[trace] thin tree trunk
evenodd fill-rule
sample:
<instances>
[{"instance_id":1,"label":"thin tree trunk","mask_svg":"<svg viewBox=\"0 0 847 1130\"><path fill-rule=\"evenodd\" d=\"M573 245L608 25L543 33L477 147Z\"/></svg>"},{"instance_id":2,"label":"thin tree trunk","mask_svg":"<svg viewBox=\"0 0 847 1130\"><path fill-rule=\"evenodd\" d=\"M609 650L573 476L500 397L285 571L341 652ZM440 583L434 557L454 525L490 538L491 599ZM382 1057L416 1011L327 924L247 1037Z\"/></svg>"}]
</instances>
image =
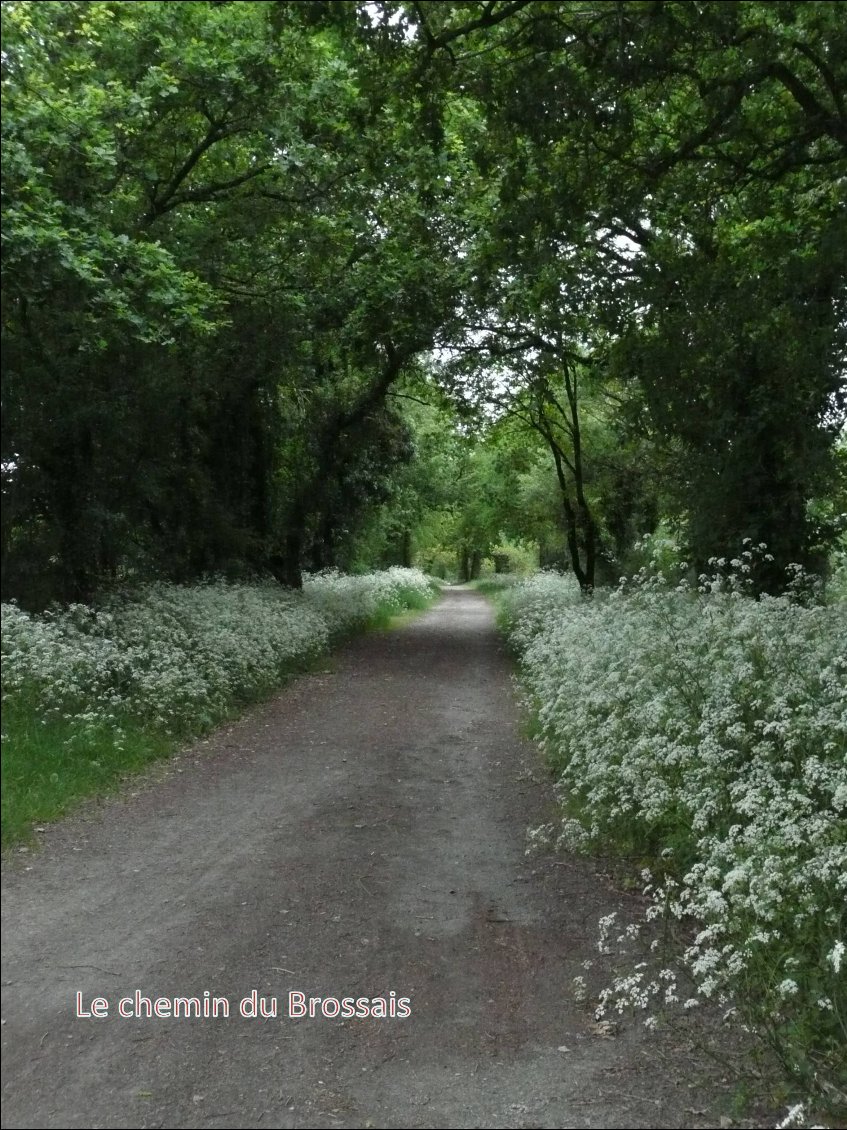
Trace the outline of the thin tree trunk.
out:
<instances>
[{"instance_id":1,"label":"thin tree trunk","mask_svg":"<svg viewBox=\"0 0 847 1130\"><path fill-rule=\"evenodd\" d=\"M596 544L596 528L590 508L584 492L584 473L578 405L578 389L576 372L571 377L571 370L566 360L564 367L565 385L571 419L571 435L573 447L573 476L580 521L579 525L583 533L585 549L584 585L580 581L582 588L593 589L595 580Z\"/></svg>"},{"instance_id":2,"label":"thin tree trunk","mask_svg":"<svg viewBox=\"0 0 847 1130\"><path fill-rule=\"evenodd\" d=\"M464 583L470 581L470 559L467 547L463 547L461 551L460 560L460 581Z\"/></svg>"}]
</instances>

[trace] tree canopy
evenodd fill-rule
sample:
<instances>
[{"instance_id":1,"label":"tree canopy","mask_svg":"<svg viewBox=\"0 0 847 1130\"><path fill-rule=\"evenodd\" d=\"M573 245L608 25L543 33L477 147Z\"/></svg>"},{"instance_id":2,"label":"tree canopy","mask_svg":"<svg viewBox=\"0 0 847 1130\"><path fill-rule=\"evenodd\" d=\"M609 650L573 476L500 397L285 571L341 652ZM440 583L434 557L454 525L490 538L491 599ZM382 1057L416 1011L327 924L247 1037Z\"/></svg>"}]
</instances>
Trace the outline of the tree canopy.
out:
<instances>
[{"instance_id":1,"label":"tree canopy","mask_svg":"<svg viewBox=\"0 0 847 1130\"><path fill-rule=\"evenodd\" d=\"M671 522L696 563L736 552L743 537L767 543L775 562L762 587L778 590L789 561L820 566L840 529L838 445L847 403L844 360L847 29L840 5L821 2L509 2L172 3L69 0L45 4L14 0L3 5L3 592L32 604L82 597L127 578L266 573L296 585L302 569L409 560L437 549L465 561L493 553L504 537L568 563L586 589L621 567L639 536Z\"/></svg>"}]
</instances>

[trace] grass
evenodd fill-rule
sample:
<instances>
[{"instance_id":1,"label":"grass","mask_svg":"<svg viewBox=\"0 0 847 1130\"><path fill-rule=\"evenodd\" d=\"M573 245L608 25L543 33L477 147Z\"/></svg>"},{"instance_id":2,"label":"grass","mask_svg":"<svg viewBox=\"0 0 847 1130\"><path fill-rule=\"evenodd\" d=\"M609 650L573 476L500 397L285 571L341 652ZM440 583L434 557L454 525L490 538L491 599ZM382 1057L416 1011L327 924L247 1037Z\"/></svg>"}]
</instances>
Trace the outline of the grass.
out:
<instances>
[{"instance_id":1,"label":"grass","mask_svg":"<svg viewBox=\"0 0 847 1130\"><path fill-rule=\"evenodd\" d=\"M206 724L197 724L190 732L168 736L130 717L118 718L111 726L99 725L83 735L73 723L63 719L44 720L39 711L24 699L11 696L4 702L2 744L2 845L4 849L33 840L33 826L62 818L84 799L114 793L126 778L155 762L172 756L184 743L237 716L296 677L325 664L327 652L309 656L280 670L277 684L266 692L249 695L234 693L225 712ZM366 631L399 627L429 607L438 596L427 597L411 588L400 591L403 612L390 603L382 605L364 627ZM339 646L346 636L337 635L332 646Z\"/></svg>"},{"instance_id":2,"label":"grass","mask_svg":"<svg viewBox=\"0 0 847 1130\"><path fill-rule=\"evenodd\" d=\"M114 729L99 729L83 740L71 724L63 720L45 722L23 704L11 702L4 708L2 776L2 844L4 848L31 838L31 824L59 819L80 799L112 792L128 774L139 771L151 762L172 755L178 744L177 739L145 730L136 723L125 721L120 734Z\"/></svg>"},{"instance_id":3,"label":"grass","mask_svg":"<svg viewBox=\"0 0 847 1130\"><path fill-rule=\"evenodd\" d=\"M403 605L403 610L399 612L390 605L382 605L368 623L366 630L380 630L400 626L431 606L437 596L429 597L423 595L417 590L410 588L405 588L400 591L400 599Z\"/></svg>"}]
</instances>

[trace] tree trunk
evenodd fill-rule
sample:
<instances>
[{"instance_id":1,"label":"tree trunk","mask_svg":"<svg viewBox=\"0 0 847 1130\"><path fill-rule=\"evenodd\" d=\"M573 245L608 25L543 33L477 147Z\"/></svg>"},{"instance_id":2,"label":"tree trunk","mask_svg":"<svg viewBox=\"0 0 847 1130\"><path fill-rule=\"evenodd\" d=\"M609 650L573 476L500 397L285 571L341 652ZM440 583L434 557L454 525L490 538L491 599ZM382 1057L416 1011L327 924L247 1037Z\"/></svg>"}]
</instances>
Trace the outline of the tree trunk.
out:
<instances>
[{"instance_id":1,"label":"tree trunk","mask_svg":"<svg viewBox=\"0 0 847 1130\"><path fill-rule=\"evenodd\" d=\"M465 583L471 579L470 568L470 556L467 547L463 547L461 551L460 560L460 567L459 571L460 577L460 582Z\"/></svg>"},{"instance_id":2,"label":"tree trunk","mask_svg":"<svg viewBox=\"0 0 847 1130\"><path fill-rule=\"evenodd\" d=\"M283 540L283 553L275 555L269 559L268 565L272 574L279 583L287 587L300 590L303 586L302 563L302 530L297 528L286 534Z\"/></svg>"},{"instance_id":3,"label":"tree trunk","mask_svg":"<svg viewBox=\"0 0 847 1130\"><path fill-rule=\"evenodd\" d=\"M401 543L401 563L403 567L410 568L412 565L412 540L410 531L407 529L403 531Z\"/></svg>"}]
</instances>

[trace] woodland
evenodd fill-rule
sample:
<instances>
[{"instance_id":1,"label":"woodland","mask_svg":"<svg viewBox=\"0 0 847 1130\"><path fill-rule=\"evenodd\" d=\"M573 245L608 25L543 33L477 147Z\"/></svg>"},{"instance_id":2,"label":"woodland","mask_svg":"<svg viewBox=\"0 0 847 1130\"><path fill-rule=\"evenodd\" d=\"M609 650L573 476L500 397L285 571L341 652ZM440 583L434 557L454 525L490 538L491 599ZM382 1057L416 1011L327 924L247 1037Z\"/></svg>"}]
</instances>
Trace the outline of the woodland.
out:
<instances>
[{"instance_id":1,"label":"woodland","mask_svg":"<svg viewBox=\"0 0 847 1130\"><path fill-rule=\"evenodd\" d=\"M443 577L548 565L572 571L583 593L641 566L646 550L672 544L694 572L739 553L745 538L768 547L755 576L755 592L780 593L790 564L825 575L843 542L845 500L846 20L842 3L489 0L482 2L11 2L3 4L3 596L33 610L152 580L271 578L296 589L307 572L418 565Z\"/></svg>"}]
</instances>

